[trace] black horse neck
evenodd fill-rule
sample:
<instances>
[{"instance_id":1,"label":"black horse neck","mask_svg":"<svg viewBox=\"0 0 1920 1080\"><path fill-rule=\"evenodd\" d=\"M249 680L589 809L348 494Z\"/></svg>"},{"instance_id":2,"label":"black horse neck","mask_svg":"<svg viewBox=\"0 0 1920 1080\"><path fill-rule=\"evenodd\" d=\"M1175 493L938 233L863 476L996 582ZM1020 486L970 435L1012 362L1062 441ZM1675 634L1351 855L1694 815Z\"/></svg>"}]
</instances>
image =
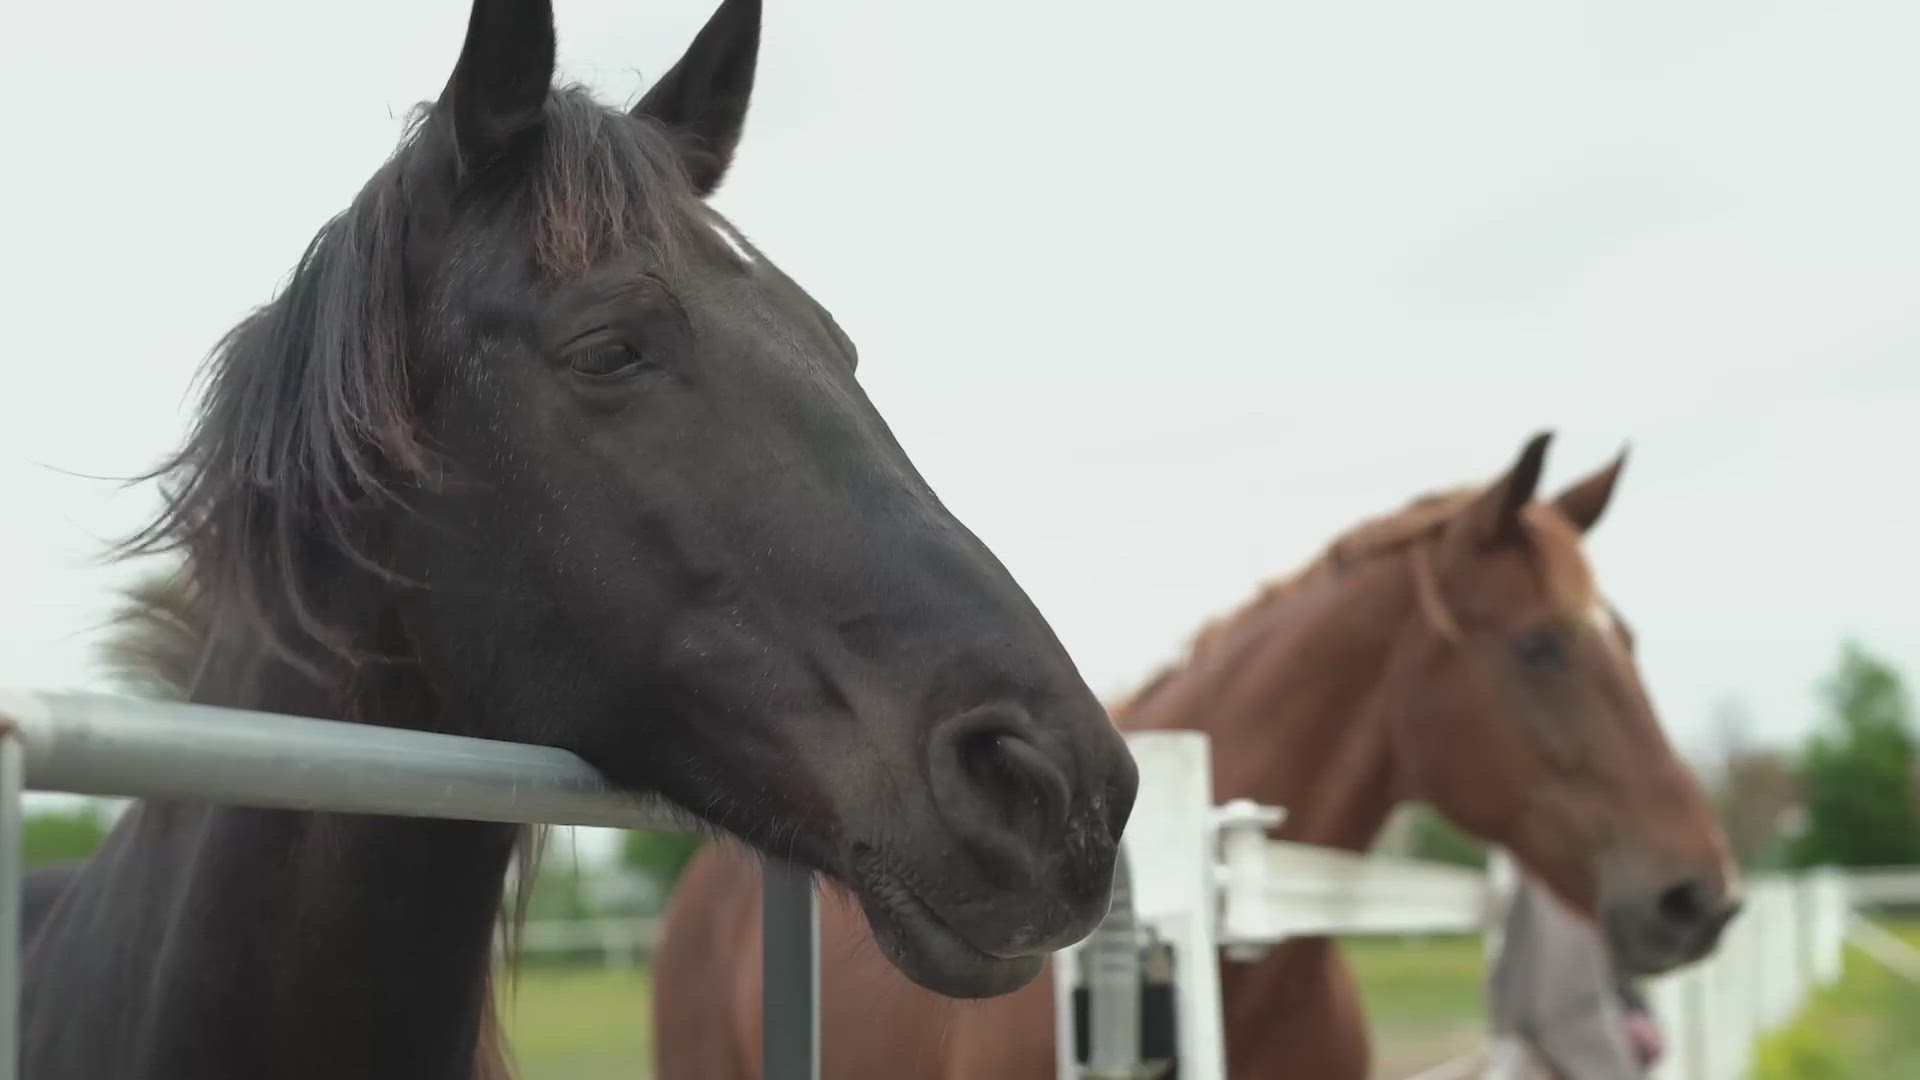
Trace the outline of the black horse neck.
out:
<instances>
[{"instance_id":1,"label":"black horse neck","mask_svg":"<svg viewBox=\"0 0 1920 1080\"><path fill-rule=\"evenodd\" d=\"M35 947L33 978L54 985L42 1008L31 1009L29 1038L41 1060L71 1064L31 1075L92 1080L252 1080L267 1076L292 1080L473 1080L494 929L517 829L495 824L144 803L132 810L84 878L79 897L59 912ZM194 696L196 702L307 716L340 717L341 702L282 660L230 651L214 654ZM417 675L394 667L355 688L352 719L389 726L436 727L431 696ZM58 993L68 978L74 987L113 987L103 999L77 999ZM105 964L111 971L61 970L64 951L83 969ZM104 950L99 934L119 939Z\"/></svg>"},{"instance_id":2,"label":"black horse neck","mask_svg":"<svg viewBox=\"0 0 1920 1080\"><path fill-rule=\"evenodd\" d=\"M241 865L274 866L277 894L266 897L262 964L254 976L271 989L277 1013L272 1019L274 1059L263 1075L471 1080L488 979L493 933L518 829L498 824L424 819L226 810L224 814L254 819ZM337 716L383 726L439 729L445 726L422 676L410 667L377 667L361 678L350 698L314 709L316 687L282 662L262 659L246 706L270 712Z\"/></svg>"}]
</instances>

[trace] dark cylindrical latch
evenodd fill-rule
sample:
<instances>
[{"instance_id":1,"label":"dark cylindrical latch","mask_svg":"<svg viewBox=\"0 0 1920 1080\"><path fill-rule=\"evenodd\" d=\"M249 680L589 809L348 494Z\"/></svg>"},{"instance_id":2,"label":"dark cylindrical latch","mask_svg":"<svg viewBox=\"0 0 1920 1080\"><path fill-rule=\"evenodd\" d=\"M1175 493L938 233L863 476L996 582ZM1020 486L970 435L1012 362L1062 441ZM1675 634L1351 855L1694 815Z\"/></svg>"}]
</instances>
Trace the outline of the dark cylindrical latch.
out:
<instances>
[{"instance_id":1,"label":"dark cylindrical latch","mask_svg":"<svg viewBox=\"0 0 1920 1080\"><path fill-rule=\"evenodd\" d=\"M1072 997L1075 1059L1085 1080L1177 1080L1177 1024L1175 986L1175 956L1171 944L1157 939L1149 929L1142 932L1146 940L1137 947L1138 997L1138 1059L1123 1071L1093 1068L1091 1059L1093 1011L1090 986L1088 957L1083 949Z\"/></svg>"}]
</instances>

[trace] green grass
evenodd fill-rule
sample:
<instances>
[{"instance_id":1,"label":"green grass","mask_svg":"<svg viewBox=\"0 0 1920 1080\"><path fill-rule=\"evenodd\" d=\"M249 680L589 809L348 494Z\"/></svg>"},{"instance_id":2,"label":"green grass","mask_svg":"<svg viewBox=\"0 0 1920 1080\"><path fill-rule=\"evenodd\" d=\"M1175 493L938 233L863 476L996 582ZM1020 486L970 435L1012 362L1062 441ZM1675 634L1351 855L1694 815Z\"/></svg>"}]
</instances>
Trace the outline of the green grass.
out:
<instances>
[{"instance_id":1,"label":"green grass","mask_svg":"<svg viewBox=\"0 0 1920 1080\"><path fill-rule=\"evenodd\" d=\"M1377 1075L1403 1076L1418 1066L1433 1064L1478 1046L1484 1037L1485 946L1482 937L1450 936L1412 939L1354 939L1343 946L1356 975L1366 1011Z\"/></svg>"},{"instance_id":2,"label":"green grass","mask_svg":"<svg viewBox=\"0 0 1920 1080\"><path fill-rule=\"evenodd\" d=\"M651 1074L651 981L646 971L536 968L526 971L504 1012L523 1080L642 1080ZM1482 940L1476 937L1355 940L1345 946L1359 979L1381 1075L1404 1075L1414 1065L1434 1062L1477 1045L1484 1031L1483 983L1485 968ZM1759 1048L1760 1067L1754 1080L1899 1080L1920 1076L1920 988L1903 982L1857 952L1849 955L1843 980L1817 996L1795 1026L1771 1038ZM1920 947L1920 920L1894 928Z\"/></svg>"},{"instance_id":3,"label":"green grass","mask_svg":"<svg viewBox=\"0 0 1920 1080\"><path fill-rule=\"evenodd\" d=\"M1765 1040L1757 1050L1755 1080L1892 1080L1920 1076L1920 987L1903 980L1857 950L1849 950L1842 979L1817 995L1793 1026ZM1909 922L1892 928L1911 944L1920 947L1920 922Z\"/></svg>"},{"instance_id":4,"label":"green grass","mask_svg":"<svg viewBox=\"0 0 1920 1080\"><path fill-rule=\"evenodd\" d=\"M523 1080L639 1080L651 1074L651 981L644 968L626 972L594 969L531 968L521 974L518 991L504 998L503 1014ZM1445 1056L1463 1043L1470 1046L1481 1030L1482 945L1478 937L1410 940L1371 940L1354 942L1348 951L1360 976L1378 1055L1385 1062Z\"/></svg>"},{"instance_id":5,"label":"green grass","mask_svg":"<svg viewBox=\"0 0 1920 1080\"><path fill-rule=\"evenodd\" d=\"M517 989L502 989L502 1015L522 1080L635 1080L652 1074L652 981L645 967L623 971L610 969L531 967L521 973Z\"/></svg>"},{"instance_id":6,"label":"green grass","mask_svg":"<svg viewBox=\"0 0 1920 1080\"><path fill-rule=\"evenodd\" d=\"M1486 970L1484 941L1480 937L1452 936L1409 939L1376 938L1347 941L1342 947L1355 972L1369 1011L1396 1018L1435 1020L1477 1019L1483 1015L1482 990Z\"/></svg>"}]
</instances>

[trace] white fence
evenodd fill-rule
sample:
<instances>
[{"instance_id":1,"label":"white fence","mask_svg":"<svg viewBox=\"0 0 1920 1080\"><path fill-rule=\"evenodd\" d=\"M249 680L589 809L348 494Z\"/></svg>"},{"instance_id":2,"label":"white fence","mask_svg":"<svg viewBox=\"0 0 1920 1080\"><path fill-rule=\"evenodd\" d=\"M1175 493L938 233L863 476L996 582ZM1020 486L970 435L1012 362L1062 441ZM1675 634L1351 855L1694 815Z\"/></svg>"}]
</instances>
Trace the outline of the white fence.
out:
<instances>
[{"instance_id":1,"label":"white fence","mask_svg":"<svg viewBox=\"0 0 1920 1080\"><path fill-rule=\"evenodd\" d=\"M1898 867L1894 868L1853 870L1846 873L1848 897L1856 908L1869 908L1891 906L1920 906L1920 867Z\"/></svg>"},{"instance_id":2,"label":"white fence","mask_svg":"<svg viewBox=\"0 0 1920 1080\"><path fill-rule=\"evenodd\" d=\"M1214 806L1207 739L1193 731L1134 734L1129 740L1142 772L1141 792L1127 836L1131 913L1136 921L1174 949L1178 1054L1182 1080L1221 1080L1225 1074L1218 982L1219 964L1254 958L1285 939L1307 936L1483 934L1494 951L1511 876L1499 861L1491 874L1413 860L1370 857L1269 840L1264 833L1284 812L1243 802ZM1849 895L1910 903L1916 895L1893 884L1920 882L1920 874L1846 875L1825 871L1799 875L1762 875L1749 880L1747 909L1728 929L1714 957L1652 985L1649 996L1668 1036L1669 1050L1654 1080L1732 1080L1745 1075L1756 1038L1787 1023L1812 989L1837 977L1846 940L1872 931L1852 921ZM636 919L531 925L525 942L530 952L599 950L618 962L654 945L659 924ZM1057 1031L1072 1031L1074 985L1097 982L1080 969L1091 940L1063 954L1056 970ZM1432 1068L1420 1080L1466 1080L1489 1075L1484 1053ZM1061 1038L1056 1063L1062 1080L1096 1075L1076 1059L1073 1040ZM1894 943L1884 947L1890 966L1920 960ZM1137 1008L1130 1002L1124 1010L1088 1008L1091 1025ZM1137 1032L1129 1031L1116 1043L1137 1046Z\"/></svg>"},{"instance_id":3,"label":"white fence","mask_svg":"<svg viewBox=\"0 0 1920 1080\"><path fill-rule=\"evenodd\" d=\"M1174 950L1177 1050L1181 1080L1226 1080L1218 964L1248 958L1292 937L1472 933L1497 938L1507 888L1500 876L1413 861L1367 857L1269 840L1264 833L1283 811L1242 803L1214 806L1207 738L1200 732L1135 733L1129 740L1142 774L1140 794L1124 845L1134 874L1132 918ZM1850 919L1846 883L1839 874L1827 872L1791 877L1763 877L1750 883L1748 904L1713 957L1655 985L1650 996L1671 1041L1657 1080L1737 1080L1745 1074L1755 1038L1790 1020L1812 988L1837 977ZM1055 966L1058 1031L1074 1031L1074 987L1098 983L1081 970L1085 943L1067 951ZM1058 1075L1064 1080L1087 1076L1071 1038L1058 1039ZM1486 1066L1466 1059L1432 1071L1430 1077L1486 1076ZM1090 1006L1089 1017L1115 1015ZM1119 1045L1138 1037L1122 1032Z\"/></svg>"},{"instance_id":4,"label":"white fence","mask_svg":"<svg viewBox=\"0 0 1920 1080\"><path fill-rule=\"evenodd\" d=\"M0 694L0 1080L16 1075L21 788L122 797L180 798L258 807L634 828L677 828L686 819L611 788L583 762L561 751L434 734L93 695ZM1505 892L1493 876L1412 861L1369 858L1267 840L1265 831L1283 811L1242 803L1214 806L1207 738L1199 732L1153 732L1130 737L1143 780L1125 845L1132 873L1128 907L1113 918L1132 936L1133 922L1173 950L1176 1048L1182 1080L1226 1080L1218 969L1296 936L1478 932L1496 936ZM1849 928L1848 883L1835 873L1753 881L1748 906L1712 959L1655 986L1652 997L1673 1042L1657 1080L1735 1080L1743 1074L1755 1037L1787 1021L1812 987L1835 977ZM817 942L811 884L804 873L776 870L768 879L764 1080L810 1080L818 1075ZM631 954L652 946L654 927L636 920L617 933L606 924L587 928L535 927L531 947L598 947ZM1061 1033L1074 1029L1073 994L1089 944L1082 943L1054 965ZM1089 1003L1096 1046L1137 1045L1137 1032L1100 1031L1105 1022L1137 1026L1139 1010L1106 1008ZM1085 1077L1071 1038L1060 1038L1059 1076ZM1479 1068L1459 1063L1431 1075L1477 1076ZM1129 968L1137 1001L1141 966Z\"/></svg>"},{"instance_id":5,"label":"white fence","mask_svg":"<svg viewBox=\"0 0 1920 1080\"><path fill-rule=\"evenodd\" d=\"M1740 917L1728 928L1716 953L1706 961L1655 984L1649 997L1670 1038L1670 1053L1655 1074L1655 1080L1732 1080L1747 1075L1757 1039L1790 1023L1813 990L1839 977L1851 920L1844 877L1833 871L1821 871L1798 875L1761 875L1750 882L1747 903Z\"/></svg>"},{"instance_id":6,"label":"white fence","mask_svg":"<svg viewBox=\"0 0 1920 1080\"><path fill-rule=\"evenodd\" d=\"M650 917L608 918L553 920L527 923L521 930L519 943L522 956L535 957L547 954L569 954L592 953L599 954L610 967L623 968L636 966L657 947L661 932L660 920Z\"/></svg>"}]
</instances>

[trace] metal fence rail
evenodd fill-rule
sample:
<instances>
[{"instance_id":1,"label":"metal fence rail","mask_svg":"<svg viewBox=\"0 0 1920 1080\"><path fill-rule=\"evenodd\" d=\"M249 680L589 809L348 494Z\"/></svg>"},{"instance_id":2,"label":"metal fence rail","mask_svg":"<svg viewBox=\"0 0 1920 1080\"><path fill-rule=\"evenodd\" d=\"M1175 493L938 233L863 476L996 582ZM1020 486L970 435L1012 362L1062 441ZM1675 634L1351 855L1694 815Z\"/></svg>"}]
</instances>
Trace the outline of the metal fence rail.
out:
<instances>
[{"instance_id":1,"label":"metal fence rail","mask_svg":"<svg viewBox=\"0 0 1920 1080\"><path fill-rule=\"evenodd\" d=\"M17 1034L20 944L21 796L24 789L102 796L173 799L253 807L538 824L684 831L694 819L670 807L615 789L582 760L565 751L472 738L201 706L86 694L0 691L0 1080L16 1080L19 1057ZM810 874L769 863L765 879L765 1080L815 1080L818 1075L816 910Z\"/></svg>"}]
</instances>

